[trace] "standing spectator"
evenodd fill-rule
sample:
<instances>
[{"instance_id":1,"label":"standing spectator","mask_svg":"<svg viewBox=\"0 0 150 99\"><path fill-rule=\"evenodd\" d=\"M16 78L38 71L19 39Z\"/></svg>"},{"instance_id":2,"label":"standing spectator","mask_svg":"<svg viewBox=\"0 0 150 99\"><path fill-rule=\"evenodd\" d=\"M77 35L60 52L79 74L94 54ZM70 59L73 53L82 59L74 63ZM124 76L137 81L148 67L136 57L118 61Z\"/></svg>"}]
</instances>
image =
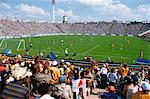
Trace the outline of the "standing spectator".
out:
<instances>
[{"instance_id":1,"label":"standing spectator","mask_svg":"<svg viewBox=\"0 0 150 99\"><path fill-rule=\"evenodd\" d=\"M116 82L117 84L117 78L118 80L117 75L115 68L113 68L112 67L111 72L109 75L109 84L115 86Z\"/></svg>"},{"instance_id":2,"label":"standing spectator","mask_svg":"<svg viewBox=\"0 0 150 99\"><path fill-rule=\"evenodd\" d=\"M125 65L123 67L121 63L120 67L120 71L122 78L123 78L128 75L129 69L127 64L123 64Z\"/></svg>"},{"instance_id":3,"label":"standing spectator","mask_svg":"<svg viewBox=\"0 0 150 99\"><path fill-rule=\"evenodd\" d=\"M82 94L83 99L86 99L87 91L86 78L84 78L84 72L81 72L80 74L82 82L82 90L83 96Z\"/></svg>"},{"instance_id":4,"label":"standing spectator","mask_svg":"<svg viewBox=\"0 0 150 99\"><path fill-rule=\"evenodd\" d=\"M81 79L80 81L78 73L75 73L74 75L74 79L72 81L72 87L73 95L73 99L79 99L79 89L82 84Z\"/></svg>"},{"instance_id":5,"label":"standing spectator","mask_svg":"<svg viewBox=\"0 0 150 99\"><path fill-rule=\"evenodd\" d=\"M90 68L86 68L86 69L85 73L84 78L88 79L86 80L87 88L87 93L89 96L91 92L92 94L92 83L94 79L94 77L91 73L91 69Z\"/></svg>"},{"instance_id":6,"label":"standing spectator","mask_svg":"<svg viewBox=\"0 0 150 99\"><path fill-rule=\"evenodd\" d=\"M100 71L101 73L101 83L103 88L105 88L107 84L107 77L108 69L107 69L105 64L103 64L103 66Z\"/></svg>"}]
</instances>

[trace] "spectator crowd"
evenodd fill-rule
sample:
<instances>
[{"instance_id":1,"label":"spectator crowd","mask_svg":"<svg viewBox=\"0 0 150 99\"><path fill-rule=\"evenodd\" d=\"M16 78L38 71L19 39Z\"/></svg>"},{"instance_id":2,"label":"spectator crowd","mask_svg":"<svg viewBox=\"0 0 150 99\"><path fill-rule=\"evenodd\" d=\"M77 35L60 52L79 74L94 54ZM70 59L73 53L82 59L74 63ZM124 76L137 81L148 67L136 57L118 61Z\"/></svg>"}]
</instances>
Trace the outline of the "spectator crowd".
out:
<instances>
[{"instance_id":1,"label":"spectator crowd","mask_svg":"<svg viewBox=\"0 0 150 99\"><path fill-rule=\"evenodd\" d=\"M130 23L116 22L118 21L114 20L111 22L90 22L84 23L86 22L76 23L54 23L42 22L28 21L28 22L13 20L6 19L4 20L0 19L0 36L13 36L30 35L48 34L59 33L74 33L74 34L78 33L99 34L108 34L125 35L137 35L144 32L148 30L150 30L150 23Z\"/></svg>"},{"instance_id":2,"label":"spectator crowd","mask_svg":"<svg viewBox=\"0 0 150 99\"><path fill-rule=\"evenodd\" d=\"M120 64L120 68L110 67L108 63L104 63L101 67L95 60L90 60L92 67L81 66L77 66L63 59L59 61L43 60L38 56L31 59L23 59L20 54L15 57L9 57L4 55L0 55L0 98L5 99L25 99L23 98L32 99L85 99L92 94L95 88L105 89L105 91L97 94L99 98L106 99L150 99L150 68L145 70L144 67L139 71L131 71L127 64Z\"/></svg>"}]
</instances>

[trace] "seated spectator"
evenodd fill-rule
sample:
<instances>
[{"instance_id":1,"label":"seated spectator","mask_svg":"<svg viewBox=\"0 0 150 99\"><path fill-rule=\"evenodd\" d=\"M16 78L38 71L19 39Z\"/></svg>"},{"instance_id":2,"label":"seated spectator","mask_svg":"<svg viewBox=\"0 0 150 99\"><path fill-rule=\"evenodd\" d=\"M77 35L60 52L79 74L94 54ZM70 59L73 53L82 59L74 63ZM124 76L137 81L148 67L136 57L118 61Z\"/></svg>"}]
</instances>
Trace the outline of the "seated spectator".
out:
<instances>
[{"instance_id":1,"label":"seated spectator","mask_svg":"<svg viewBox=\"0 0 150 99\"><path fill-rule=\"evenodd\" d=\"M150 99L150 84L147 82L146 82L141 85L142 89L142 91L139 91L132 95L132 99Z\"/></svg>"},{"instance_id":2,"label":"seated spectator","mask_svg":"<svg viewBox=\"0 0 150 99\"><path fill-rule=\"evenodd\" d=\"M116 90L114 86L108 86L108 92L104 92L100 97L102 98L100 99L118 99L118 94L117 96Z\"/></svg>"},{"instance_id":3,"label":"seated spectator","mask_svg":"<svg viewBox=\"0 0 150 99\"><path fill-rule=\"evenodd\" d=\"M41 95L40 99L53 99L55 98L51 97L50 93L51 95L51 91L48 84L47 83L43 83L39 85L38 90L39 94Z\"/></svg>"},{"instance_id":4,"label":"seated spectator","mask_svg":"<svg viewBox=\"0 0 150 99\"><path fill-rule=\"evenodd\" d=\"M2 96L4 99L7 98L30 98L30 88L31 82L30 84L31 80L30 82L30 76L33 74L25 68L21 67L19 67L17 68L13 71L12 72L12 77L10 77L6 76L8 77L4 79L7 83L2 92Z\"/></svg>"},{"instance_id":5,"label":"seated spectator","mask_svg":"<svg viewBox=\"0 0 150 99\"><path fill-rule=\"evenodd\" d=\"M0 72L7 70L6 69L6 67L2 66L0 66Z\"/></svg>"},{"instance_id":6,"label":"seated spectator","mask_svg":"<svg viewBox=\"0 0 150 99\"><path fill-rule=\"evenodd\" d=\"M2 66L2 60L0 60L0 72L7 70L6 69L6 67Z\"/></svg>"},{"instance_id":7,"label":"seated spectator","mask_svg":"<svg viewBox=\"0 0 150 99\"><path fill-rule=\"evenodd\" d=\"M29 91L30 92L29 88L27 87L25 87L18 83L10 83L8 84L4 87L4 88L2 92L2 96L1 94L2 99L23 99L28 98L26 99L30 98L31 99L30 95Z\"/></svg>"},{"instance_id":8,"label":"seated spectator","mask_svg":"<svg viewBox=\"0 0 150 99\"><path fill-rule=\"evenodd\" d=\"M142 90L140 86L137 84L139 84L138 81L138 76L133 75L132 78L132 83L135 85L133 87L127 90L126 98L128 99L132 99L132 95L136 93L137 92Z\"/></svg>"}]
</instances>

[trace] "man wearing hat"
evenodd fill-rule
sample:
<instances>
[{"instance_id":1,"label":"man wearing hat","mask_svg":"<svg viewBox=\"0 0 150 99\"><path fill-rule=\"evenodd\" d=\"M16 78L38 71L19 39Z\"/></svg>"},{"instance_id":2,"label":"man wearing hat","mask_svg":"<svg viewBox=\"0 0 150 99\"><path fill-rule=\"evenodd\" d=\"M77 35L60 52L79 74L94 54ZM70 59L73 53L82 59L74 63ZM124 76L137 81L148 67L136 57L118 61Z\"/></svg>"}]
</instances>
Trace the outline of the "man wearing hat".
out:
<instances>
[{"instance_id":1,"label":"man wearing hat","mask_svg":"<svg viewBox=\"0 0 150 99\"><path fill-rule=\"evenodd\" d=\"M6 85L3 90L2 93L1 97L5 99L20 99L29 98L30 96L30 87L29 82L30 84L30 78L29 78L32 74L31 72L26 69L28 68L19 67L17 68L13 71L12 72L12 77L8 77L10 78L5 80L9 83L7 84ZM13 78L15 78L14 82L13 79Z\"/></svg>"},{"instance_id":2,"label":"man wearing hat","mask_svg":"<svg viewBox=\"0 0 150 99\"><path fill-rule=\"evenodd\" d=\"M142 83L141 87L143 91L136 92L136 93L132 95L132 99L150 99L150 84L147 82L143 82L145 83Z\"/></svg>"}]
</instances>

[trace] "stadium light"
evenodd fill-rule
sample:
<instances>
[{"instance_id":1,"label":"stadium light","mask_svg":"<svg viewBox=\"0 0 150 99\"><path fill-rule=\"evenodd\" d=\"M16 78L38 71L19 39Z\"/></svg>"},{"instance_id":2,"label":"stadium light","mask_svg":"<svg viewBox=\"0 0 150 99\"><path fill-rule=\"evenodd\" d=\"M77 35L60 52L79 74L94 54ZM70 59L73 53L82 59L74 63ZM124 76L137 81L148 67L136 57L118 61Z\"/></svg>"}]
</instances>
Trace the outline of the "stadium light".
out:
<instances>
[{"instance_id":1,"label":"stadium light","mask_svg":"<svg viewBox=\"0 0 150 99\"><path fill-rule=\"evenodd\" d=\"M55 23L55 0L52 0L52 23Z\"/></svg>"}]
</instances>

